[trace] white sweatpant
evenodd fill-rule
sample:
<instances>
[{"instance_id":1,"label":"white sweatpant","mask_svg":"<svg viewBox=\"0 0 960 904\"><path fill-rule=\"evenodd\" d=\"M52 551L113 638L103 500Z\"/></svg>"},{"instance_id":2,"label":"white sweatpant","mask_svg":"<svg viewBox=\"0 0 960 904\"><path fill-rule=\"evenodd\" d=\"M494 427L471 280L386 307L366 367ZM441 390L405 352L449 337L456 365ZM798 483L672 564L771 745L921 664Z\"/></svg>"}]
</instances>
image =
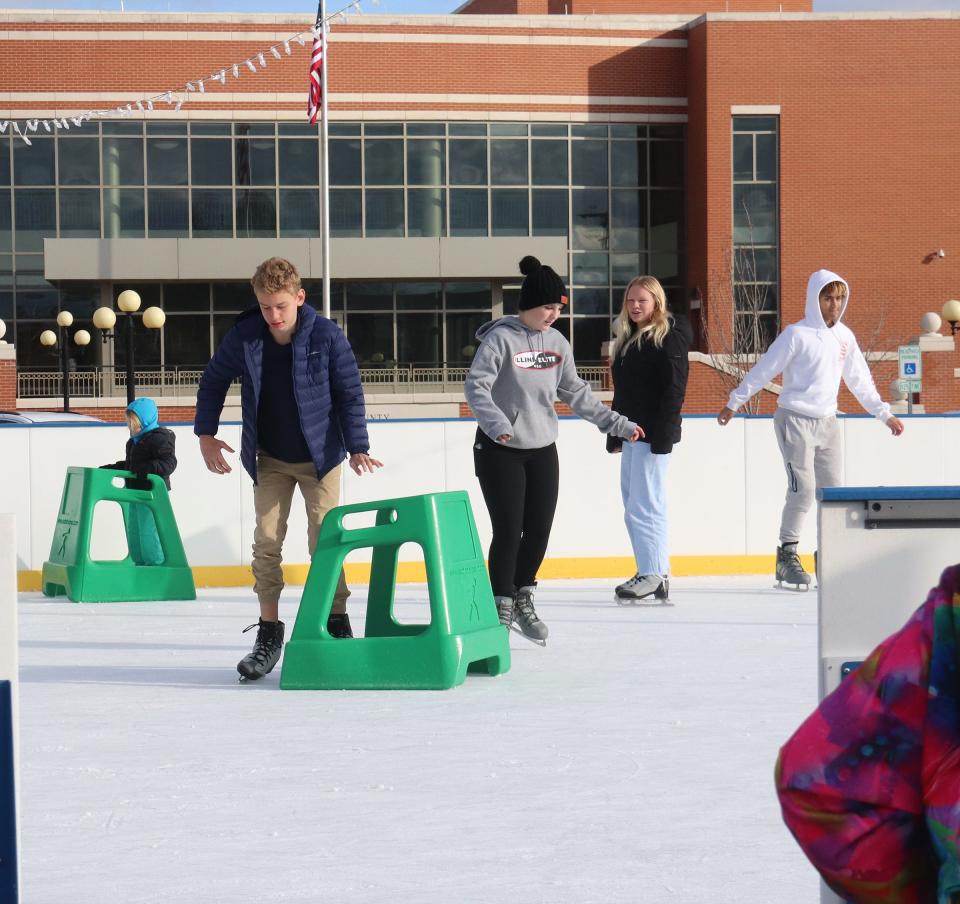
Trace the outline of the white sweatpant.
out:
<instances>
[{"instance_id":1,"label":"white sweatpant","mask_svg":"<svg viewBox=\"0 0 960 904\"><path fill-rule=\"evenodd\" d=\"M653 454L649 444L644 442L624 443L622 447L621 474L621 490L624 508L624 519L636 561L637 573L641 575L669 575L669 570L666 477L670 454Z\"/></svg>"},{"instance_id":2,"label":"white sweatpant","mask_svg":"<svg viewBox=\"0 0 960 904\"><path fill-rule=\"evenodd\" d=\"M779 407L774 416L775 433L783 457L787 478L787 493L780 526L780 544L798 542L804 518L814 502L816 490L825 487L842 485L840 430L839 422L835 416L816 418L804 416Z\"/></svg>"}]
</instances>

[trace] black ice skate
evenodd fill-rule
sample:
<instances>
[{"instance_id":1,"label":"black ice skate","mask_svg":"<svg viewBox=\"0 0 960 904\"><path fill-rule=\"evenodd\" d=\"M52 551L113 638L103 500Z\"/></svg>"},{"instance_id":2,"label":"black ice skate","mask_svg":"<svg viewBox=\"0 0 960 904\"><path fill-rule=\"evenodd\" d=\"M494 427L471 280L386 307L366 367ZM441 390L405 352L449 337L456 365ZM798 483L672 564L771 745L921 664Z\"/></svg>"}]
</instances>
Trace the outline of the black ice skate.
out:
<instances>
[{"instance_id":1,"label":"black ice skate","mask_svg":"<svg viewBox=\"0 0 960 904\"><path fill-rule=\"evenodd\" d=\"M261 619L258 623L247 627L243 634L257 626L258 631L252 652L244 657L237 665L237 670L240 675L240 680L258 680L273 670L281 655L284 633L284 625L283 621L273 622L265 622Z\"/></svg>"},{"instance_id":2,"label":"black ice skate","mask_svg":"<svg viewBox=\"0 0 960 904\"><path fill-rule=\"evenodd\" d=\"M495 600L500 624L509 629L514 619L514 614L515 606L513 597L501 596L495 596Z\"/></svg>"},{"instance_id":3,"label":"black ice skate","mask_svg":"<svg viewBox=\"0 0 960 904\"><path fill-rule=\"evenodd\" d=\"M548 634L548 628L537 616L533 603L534 586L526 586L518 589L515 599L514 622L518 631L526 638L544 647Z\"/></svg>"},{"instance_id":4,"label":"black ice skate","mask_svg":"<svg viewBox=\"0 0 960 904\"><path fill-rule=\"evenodd\" d=\"M328 617L327 628L327 632L333 637L340 639L350 639L354 637L348 614L346 613L333 613Z\"/></svg>"},{"instance_id":5,"label":"black ice skate","mask_svg":"<svg viewBox=\"0 0 960 904\"><path fill-rule=\"evenodd\" d=\"M615 588L615 602L620 606L635 605L648 605L670 606L674 605L669 601L669 577L659 575L641 575L637 573L627 581Z\"/></svg>"},{"instance_id":6,"label":"black ice skate","mask_svg":"<svg viewBox=\"0 0 960 904\"><path fill-rule=\"evenodd\" d=\"M782 588L784 583L794 585L794 589L799 591L802 586L805 591L810 589L811 577L802 567L799 556L796 551L796 544L786 544L777 547L777 553L775 577L777 581L777 587Z\"/></svg>"}]
</instances>

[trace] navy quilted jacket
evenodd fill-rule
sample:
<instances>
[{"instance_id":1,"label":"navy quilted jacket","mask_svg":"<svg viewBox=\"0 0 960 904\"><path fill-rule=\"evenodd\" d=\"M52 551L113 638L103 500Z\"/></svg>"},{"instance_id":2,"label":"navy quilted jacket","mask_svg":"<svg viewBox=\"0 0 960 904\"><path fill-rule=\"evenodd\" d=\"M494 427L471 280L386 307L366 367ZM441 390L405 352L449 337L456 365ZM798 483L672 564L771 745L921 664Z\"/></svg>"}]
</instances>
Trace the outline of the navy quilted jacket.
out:
<instances>
[{"instance_id":1,"label":"navy quilted jacket","mask_svg":"<svg viewBox=\"0 0 960 904\"><path fill-rule=\"evenodd\" d=\"M311 307L305 304L299 308L297 329L292 338L295 395L303 434L320 478L343 461L348 454L369 452L363 391L355 357L342 331L334 322L321 316ZM242 426L241 463L256 483L257 414L262 378L263 343L268 329L259 310L255 308L240 315L235 326L225 336L204 371L198 389L194 433L198 435L216 435L228 387L235 378L241 377Z\"/></svg>"}]
</instances>

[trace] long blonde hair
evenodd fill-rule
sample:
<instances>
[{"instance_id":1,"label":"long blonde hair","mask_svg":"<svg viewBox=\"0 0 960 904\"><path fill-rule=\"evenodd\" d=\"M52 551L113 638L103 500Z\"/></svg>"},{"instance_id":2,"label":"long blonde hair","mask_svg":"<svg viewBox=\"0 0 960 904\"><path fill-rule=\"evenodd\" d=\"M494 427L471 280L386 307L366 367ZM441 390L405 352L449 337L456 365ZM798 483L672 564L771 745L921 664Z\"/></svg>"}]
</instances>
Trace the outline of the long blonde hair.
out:
<instances>
[{"instance_id":1,"label":"long blonde hair","mask_svg":"<svg viewBox=\"0 0 960 904\"><path fill-rule=\"evenodd\" d=\"M638 343L648 336L657 347L662 347L665 338L671 327L672 319L667 311L665 293L659 281L654 276L639 276L632 279L624 291L623 300L620 312L614 323L614 358L621 354L625 354L632 343ZM637 286L650 292L654 299L654 308L649 319L638 327L630 320L627 308L627 299L631 290Z\"/></svg>"}]
</instances>

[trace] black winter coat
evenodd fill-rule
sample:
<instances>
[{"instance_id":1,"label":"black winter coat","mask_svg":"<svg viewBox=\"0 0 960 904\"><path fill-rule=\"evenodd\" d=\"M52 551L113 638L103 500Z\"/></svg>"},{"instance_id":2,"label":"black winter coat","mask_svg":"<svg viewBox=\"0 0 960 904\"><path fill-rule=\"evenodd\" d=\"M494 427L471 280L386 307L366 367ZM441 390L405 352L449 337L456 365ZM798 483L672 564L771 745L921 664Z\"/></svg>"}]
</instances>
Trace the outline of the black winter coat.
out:
<instances>
[{"instance_id":1,"label":"black winter coat","mask_svg":"<svg viewBox=\"0 0 960 904\"><path fill-rule=\"evenodd\" d=\"M108 469L133 471L140 479L126 479L126 487L134 489L150 489L150 482L144 478L148 474L155 474L162 477L168 490L172 487L169 477L177 467L177 460L175 454L175 434L169 428L157 427L143 435L139 442L134 442L132 436L126 443L126 459L100 467Z\"/></svg>"},{"instance_id":2,"label":"black winter coat","mask_svg":"<svg viewBox=\"0 0 960 904\"><path fill-rule=\"evenodd\" d=\"M668 454L681 437L681 411L685 395L689 369L688 354L692 339L692 331L687 319L681 315L671 315L673 323L660 349L649 339L631 345L625 355L618 354L611 367L614 384L613 409L641 426L646 436L639 441L648 442L654 454ZM608 436L607 451L618 451L621 447L619 438Z\"/></svg>"}]
</instances>

